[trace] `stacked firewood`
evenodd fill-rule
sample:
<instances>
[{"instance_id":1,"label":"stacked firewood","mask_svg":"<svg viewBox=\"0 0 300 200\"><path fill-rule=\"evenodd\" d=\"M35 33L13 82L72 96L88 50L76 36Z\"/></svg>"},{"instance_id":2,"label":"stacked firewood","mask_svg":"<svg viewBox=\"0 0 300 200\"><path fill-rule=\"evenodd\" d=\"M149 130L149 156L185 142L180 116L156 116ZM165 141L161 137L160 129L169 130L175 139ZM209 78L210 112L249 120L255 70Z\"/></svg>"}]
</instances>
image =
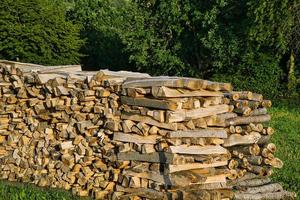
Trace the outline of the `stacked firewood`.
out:
<instances>
[{"instance_id":1,"label":"stacked firewood","mask_svg":"<svg viewBox=\"0 0 300 200\"><path fill-rule=\"evenodd\" d=\"M122 84L121 109L121 127L115 127L113 138L118 148L117 160L131 161L123 172L122 188L141 188L134 193L130 192L127 196L141 194L144 189L151 189L156 191L167 190L177 190L173 194L173 199L178 198L178 193L190 199L199 199L199 191L206 193L206 198L229 198L232 193L222 191L226 186L226 177L231 173L226 167L230 158L229 152L221 145L227 137L226 129L215 127L214 122L216 115L229 112L234 107L225 102L221 91L231 91L231 85L226 83L217 83L197 79L185 78L154 77L141 80L127 80ZM152 197L148 193L145 197ZM195 194L191 195L193 190Z\"/></svg>"},{"instance_id":2,"label":"stacked firewood","mask_svg":"<svg viewBox=\"0 0 300 200\"><path fill-rule=\"evenodd\" d=\"M235 199L293 199L294 197L294 193L284 191L281 185L277 183L272 183L268 177L272 175L273 171L273 168L283 168L283 163L280 159L275 157L276 145L270 142L271 137L274 133L274 129L268 125L271 118L266 109L270 108L272 104L270 100L264 100L263 95L245 91L242 92L236 92L224 93L224 96L228 98L229 104L235 106L231 115L223 121L228 137L222 145L230 151L231 158L228 164L228 168L232 172L228 186L229 185L233 186L237 191L235 194Z\"/></svg>"},{"instance_id":3,"label":"stacked firewood","mask_svg":"<svg viewBox=\"0 0 300 200\"><path fill-rule=\"evenodd\" d=\"M82 71L80 66L46 66L6 61L0 61L0 178L11 181L28 182L43 186L61 188L72 191L77 196L92 196L96 199L208 199L222 200L231 199L275 199L275 195L285 198L293 198L294 193L285 192L279 184L270 183L269 177L272 173L272 167L281 168L283 163L273 155L277 147L269 141L274 131L267 123L270 119L266 109L272 105L260 95L249 92L233 92L231 84L213 82L199 79L176 77L152 77L147 74L131 72L115 72L104 70L97 72Z\"/></svg>"},{"instance_id":4,"label":"stacked firewood","mask_svg":"<svg viewBox=\"0 0 300 200\"><path fill-rule=\"evenodd\" d=\"M66 189L72 189L73 193L80 196L87 196L91 194L98 198L115 190L115 183L113 178L122 167L116 158L112 137L113 132L106 128L111 126L110 122L120 117L118 94L120 90L120 84L126 77L135 76L147 77L150 75L135 73L117 73L123 78L115 78L114 74L105 70L98 72L82 72L80 66L61 66L47 67L17 63L5 62L0 67L1 108L0 115L0 178L12 181L28 182L43 186L47 186ZM107 77L112 77L108 81Z\"/></svg>"}]
</instances>

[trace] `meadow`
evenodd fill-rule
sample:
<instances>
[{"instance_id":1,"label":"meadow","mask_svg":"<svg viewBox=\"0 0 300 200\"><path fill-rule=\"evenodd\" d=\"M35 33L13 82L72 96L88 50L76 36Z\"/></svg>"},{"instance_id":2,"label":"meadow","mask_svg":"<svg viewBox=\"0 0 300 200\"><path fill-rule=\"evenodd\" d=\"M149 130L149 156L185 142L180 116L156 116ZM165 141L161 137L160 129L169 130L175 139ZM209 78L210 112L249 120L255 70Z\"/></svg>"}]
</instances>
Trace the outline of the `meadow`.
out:
<instances>
[{"instance_id":1,"label":"meadow","mask_svg":"<svg viewBox=\"0 0 300 200\"><path fill-rule=\"evenodd\" d=\"M284 166L282 169L276 170L272 178L275 181L282 183L286 190L298 192L298 200L300 200L300 124L300 101L275 101L274 105L270 112L272 116L272 120L270 124L276 131L271 141L277 145L277 151L276 156L284 161ZM39 188L30 184L11 183L6 181L0 181L0 200L75 200L90 199L88 198L81 198L75 197L69 192L55 189Z\"/></svg>"}]
</instances>

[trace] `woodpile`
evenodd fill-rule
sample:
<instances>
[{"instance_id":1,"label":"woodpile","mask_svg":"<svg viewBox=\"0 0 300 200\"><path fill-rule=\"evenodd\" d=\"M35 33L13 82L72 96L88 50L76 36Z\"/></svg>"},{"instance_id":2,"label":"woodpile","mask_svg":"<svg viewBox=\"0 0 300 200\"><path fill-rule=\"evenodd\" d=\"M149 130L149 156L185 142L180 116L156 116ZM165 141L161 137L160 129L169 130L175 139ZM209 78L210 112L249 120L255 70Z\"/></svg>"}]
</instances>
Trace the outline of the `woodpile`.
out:
<instances>
[{"instance_id":1,"label":"woodpile","mask_svg":"<svg viewBox=\"0 0 300 200\"><path fill-rule=\"evenodd\" d=\"M95 72L82 71L80 66L46 66L6 61L0 61L0 144L0 178L15 181L33 183L43 187L52 187L70 190L77 196L92 196L96 199L212 199L216 200L241 199L294 199L295 194L284 190L279 184L270 182L269 178L275 168L280 168L284 165L281 160L275 157L276 145L269 142L274 130L266 123L271 119L266 110L272 105L270 101L263 99L262 95L249 92L233 92L231 84L214 82L194 78L172 77L152 77L147 74L121 71L117 72L102 70Z\"/></svg>"}]
</instances>

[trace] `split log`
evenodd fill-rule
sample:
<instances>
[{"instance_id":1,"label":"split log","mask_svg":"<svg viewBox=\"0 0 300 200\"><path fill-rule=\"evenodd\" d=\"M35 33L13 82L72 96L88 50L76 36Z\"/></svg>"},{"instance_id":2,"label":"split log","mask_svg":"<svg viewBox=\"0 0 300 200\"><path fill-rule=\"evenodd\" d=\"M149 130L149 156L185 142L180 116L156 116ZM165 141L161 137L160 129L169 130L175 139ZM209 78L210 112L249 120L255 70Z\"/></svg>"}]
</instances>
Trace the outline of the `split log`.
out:
<instances>
[{"instance_id":1,"label":"split log","mask_svg":"<svg viewBox=\"0 0 300 200\"><path fill-rule=\"evenodd\" d=\"M188 170L197 169L213 167L225 166L227 165L227 161L218 161L220 162L208 163L210 164L202 163L191 163L180 165L169 165L169 173L173 173L179 171L184 171Z\"/></svg>"},{"instance_id":2,"label":"split log","mask_svg":"<svg viewBox=\"0 0 300 200\"><path fill-rule=\"evenodd\" d=\"M166 117L167 122L175 122L188 121L188 120L200 118L214 115L227 112L229 108L228 105L217 105L215 106L211 106L206 108L202 108L190 110L186 110L170 111L167 112L167 119Z\"/></svg>"},{"instance_id":3,"label":"split log","mask_svg":"<svg viewBox=\"0 0 300 200\"><path fill-rule=\"evenodd\" d=\"M168 148L168 152L182 154L189 154L200 155L207 154L205 155L216 154L226 154L227 152L228 151L224 148L218 145L215 146L209 145L201 147L202 146L193 146L182 145L178 146L171 146Z\"/></svg>"},{"instance_id":4,"label":"split log","mask_svg":"<svg viewBox=\"0 0 300 200\"><path fill-rule=\"evenodd\" d=\"M137 152L124 152L122 153L117 153L119 154L117 156L119 160L127 161L125 160L136 161L141 161L153 163L173 163L174 155L175 154L172 154L164 152L157 152L146 154L141 154Z\"/></svg>"},{"instance_id":5,"label":"split log","mask_svg":"<svg viewBox=\"0 0 300 200\"><path fill-rule=\"evenodd\" d=\"M180 106L176 103L172 101L164 100L153 99L147 98L135 98L123 96L121 96L121 103L123 104L135 106L141 106L145 107L161 109L166 110L177 110L179 107Z\"/></svg>"},{"instance_id":6,"label":"split log","mask_svg":"<svg viewBox=\"0 0 300 200\"><path fill-rule=\"evenodd\" d=\"M154 87L158 87L163 86L173 88L183 88L193 90L205 89L207 85L208 81L199 79L192 78L172 77L154 77L145 79L141 80L137 80L127 81L121 86L124 88L137 88Z\"/></svg>"},{"instance_id":7,"label":"split log","mask_svg":"<svg viewBox=\"0 0 300 200\"><path fill-rule=\"evenodd\" d=\"M133 121L140 122L151 125L162 128L169 130L173 130L176 131L177 129L177 124L175 123L162 123L155 120L150 117L146 116L136 115L132 115L124 113L122 113L121 118L122 119L132 120Z\"/></svg>"},{"instance_id":8,"label":"split log","mask_svg":"<svg viewBox=\"0 0 300 200\"><path fill-rule=\"evenodd\" d=\"M175 131L169 132L168 137L171 138L191 138L209 138L213 137L214 138L227 138L227 134L225 130L217 129L200 129L196 130L179 131Z\"/></svg>"},{"instance_id":9,"label":"split log","mask_svg":"<svg viewBox=\"0 0 300 200\"><path fill-rule=\"evenodd\" d=\"M152 135L146 136L142 136L134 134L127 134L120 132L115 132L114 135L113 140L124 142L127 142L139 144L154 144L158 143L158 141L161 137L162 136Z\"/></svg>"},{"instance_id":10,"label":"split log","mask_svg":"<svg viewBox=\"0 0 300 200\"><path fill-rule=\"evenodd\" d=\"M194 90L194 91L182 89L173 89L162 86L163 87L152 87L152 95L157 98L161 98L170 97L174 98L187 97L203 97L201 96L207 97L218 96L222 96L224 95L220 92L215 92L204 90Z\"/></svg>"},{"instance_id":11,"label":"split log","mask_svg":"<svg viewBox=\"0 0 300 200\"><path fill-rule=\"evenodd\" d=\"M261 136L260 134L256 132L253 132L248 135L233 134L229 136L229 138L224 140L224 142L223 146L226 147L234 146L239 145L244 145L257 143Z\"/></svg>"}]
</instances>

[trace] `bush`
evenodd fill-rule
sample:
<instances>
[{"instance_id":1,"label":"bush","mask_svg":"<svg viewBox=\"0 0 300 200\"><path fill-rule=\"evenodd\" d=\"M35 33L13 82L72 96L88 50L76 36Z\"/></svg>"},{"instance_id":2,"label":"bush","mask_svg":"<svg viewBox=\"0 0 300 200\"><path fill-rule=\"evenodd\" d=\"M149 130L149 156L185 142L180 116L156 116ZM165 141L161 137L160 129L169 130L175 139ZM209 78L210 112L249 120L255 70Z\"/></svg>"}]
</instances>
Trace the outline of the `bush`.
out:
<instances>
[{"instance_id":1,"label":"bush","mask_svg":"<svg viewBox=\"0 0 300 200\"><path fill-rule=\"evenodd\" d=\"M54 65L59 64L73 64L78 63L80 57L79 50L83 42L79 37L79 27L66 20L65 16L66 12L66 7L62 1L56 0L2 0L0 6L0 59L17 60L25 62Z\"/></svg>"},{"instance_id":2,"label":"bush","mask_svg":"<svg viewBox=\"0 0 300 200\"><path fill-rule=\"evenodd\" d=\"M278 64L278 60L269 55L263 54L262 53L255 56L251 54L246 56L241 59L243 64L239 66L238 70L234 72L228 69L229 73L224 72L224 73L215 74L213 77L214 80L219 81L231 82L233 85L235 90L249 90L255 92L260 93L269 98L274 98L282 95L281 91L283 90L281 82L282 78L282 71Z\"/></svg>"}]
</instances>

